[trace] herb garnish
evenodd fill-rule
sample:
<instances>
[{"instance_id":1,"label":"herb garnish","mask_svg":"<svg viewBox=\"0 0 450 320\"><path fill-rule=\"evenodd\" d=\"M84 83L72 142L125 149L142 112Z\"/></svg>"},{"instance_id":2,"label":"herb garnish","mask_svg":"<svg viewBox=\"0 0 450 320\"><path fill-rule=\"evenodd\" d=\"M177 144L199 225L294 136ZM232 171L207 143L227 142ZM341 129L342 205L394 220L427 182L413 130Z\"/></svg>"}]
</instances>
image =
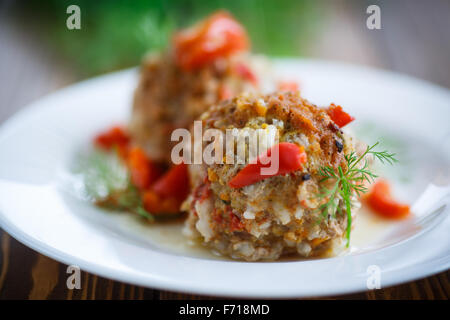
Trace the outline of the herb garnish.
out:
<instances>
[{"instance_id":1,"label":"herb garnish","mask_svg":"<svg viewBox=\"0 0 450 320\"><path fill-rule=\"evenodd\" d=\"M131 183L128 171L121 162L116 152L106 152L95 150L88 154L80 157L75 172L82 176L85 194L88 198L97 204L98 206L112 210L128 211L136 214L150 221L154 221L154 217L143 207L141 194L137 188Z\"/></svg>"},{"instance_id":2,"label":"herb garnish","mask_svg":"<svg viewBox=\"0 0 450 320\"><path fill-rule=\"evenodd\" d=\"M129 212L134 213L152 222L154 221L154 217L143 207L141 196L138 189L133 185L129 182L128 186L122 189L112 191L106 197L95 200L96 205L107 209L114 210L122 211L124 210Z\"/></svg>"},{"instance_id":3,"label":"herb garnish","mask_svg":"<svg viewBox=\"0 0 450 320\"><path fill-rule=\"evenodd\" d=\"M345 203L347 218L347 227L346 231L347 247L349 246L352 221L351 210L351 198L354 193L359 197L369 190L364 186L364 182L372 183L378 176L370 171L369 164L365 156L370 154L382 163L389 163L391 165L399 161L395 158L395 154L384 151L375 151L374 148L380 143L378 142L373 145L367 147L365 151L361 156L357 156L355 152L351 152L349 155L345 155L346 165L346 170L339 166L337 170L329 166L321 167L318 172L324 178L319 181L322 182L329 180L334 182L332 188L323 188L322 192L318 195L320 201L326 200L319 208L321 215L321 219L326 218L330 213L333 218L335 217L339 202L338 195L340 195ZM359 165L361 161L365 161L363 165Z\"/></svg>"}]
</instances>

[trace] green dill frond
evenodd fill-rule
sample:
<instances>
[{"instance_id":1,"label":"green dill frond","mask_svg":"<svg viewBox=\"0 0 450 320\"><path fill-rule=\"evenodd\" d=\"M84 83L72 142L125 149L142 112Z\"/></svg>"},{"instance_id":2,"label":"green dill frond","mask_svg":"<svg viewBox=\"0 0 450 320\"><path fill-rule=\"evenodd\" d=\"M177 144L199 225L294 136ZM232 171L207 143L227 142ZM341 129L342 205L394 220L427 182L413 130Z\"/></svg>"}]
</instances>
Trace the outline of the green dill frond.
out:
<instances>
[{"instance_id":1,"label":"green dill frond","mask_svg":"<svg viewBox=\"0 0 450 320\"><path fill-rule=\"evenodd\" d=\"M337 196L340 195L345 206L345 212L347 216L347 226L346 230L347 248L350 243L351 226L352 226L351 202L353 195L360 196L369 190L364 186L364 182L373 183L378 176L370 170L368 162L365 157L370 154L377 159L383 164L387 163L391 165L399 161L395 157L395 153L390 153L386 151L379 151L373 150L379 145L379 141L373 145L367 147L365 151L361 156L357 156L355 152L345 155L346 167L345 172L342 167L338 167L337 170L329 166L324 166L318 169L318 173L323 177L319 182L334 180L331 189L323 188L318 195L319 202L323 202L318 208L320 214L319 223L330 216L335 219L338 208L338 200ZM365 161L363 165L359 165L361 161Z\"/></svg>"},{"instance_id":2,"label":"green dill frond","mask_svg":"<svg viewBox=\"0 0 450 320\"><path fill-rule=\"evenodd\" d=\"M99 150L95 150L85 155L79 157L77 165L74 171L82 177L85 195L88 199L94 202L99 206L111 210L129 211L136 214L150 221L154 220L153 215L144 209L140 192L131 182L126 168L118 157L116 152L104 152Z\"/></svg>"}]
</instances>

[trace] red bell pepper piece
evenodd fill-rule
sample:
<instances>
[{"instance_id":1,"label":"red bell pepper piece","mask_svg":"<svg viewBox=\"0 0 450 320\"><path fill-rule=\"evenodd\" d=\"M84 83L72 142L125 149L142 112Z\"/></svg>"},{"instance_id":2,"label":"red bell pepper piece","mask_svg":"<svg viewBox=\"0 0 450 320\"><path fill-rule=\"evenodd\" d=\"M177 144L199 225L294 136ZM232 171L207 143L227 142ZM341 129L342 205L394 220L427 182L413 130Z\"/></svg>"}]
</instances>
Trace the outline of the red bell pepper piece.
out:
<instances>
[{"instance_id":1,"label":"red bell pepper piece","mask_svg":"<svg viewBox=\"0 0 450 320\"><path fill-rule=\"evenodd\" d=\"M200 23L186 30L181 31L174 36L174 45L176 61L179 66L185 70L193 70L208 64L217 59L217 58L226 57L234 53L248 49L249 45L248 37L244 28L228 13L224 11L219 11Z\"/></svg>"},{"instance_id":2,"label":"red bell pepper piece","mask_svg":"<svg viewBox=\"0 0 450 320\"><path fill-rule=\"evenodd\" d=\"M242 231L244 228L244 226L240 219L232 212L231 207L228 212L230 221L229 226L229 228L231 232L238 231Z\"/></svg>"},{"instance_id":3,"label":"red bell pepper piece","mask_svg":"<svg viewBox=\"0 0 450 320\"><path fill-rule=\"evenodd\" d=\"M133 147L129 152L127 156L127 164L130 171L131 181L137 188L142 190L147 188L157 179L160 174L159 168L149 160L145 153L142 149L138 147Z\"/></svg>"},{"instance_id":4,"label":"red bell pepper piece","mask_svg":"<svg viewBox=\"0 0 450 320\"><path fill-rule=\"evenodd\" d=\"M294 91L299 91L299 84L295 81L282 81L278 83L278 89L281 91L291 91L296 92Z\"/></svg>"},{"instance_id":5,"label":"red bell pepper piece","mask_svg":"<svg viewBox=\"0 0 450 320\"><path fill-rule=\"evenodd\" d=\"M186 165L182 163L173 167L166 173L156 181L152 187L143 193L143 204L145 209L152 214L174 214L179 212L180 206L181 204L187 196L189 191L189 179Z\"/></svg>"},{"instance_id":6,"label":"red bell pepper piece","mask_svg":"<svg viewBox=\"0 0 450 320\"><path fill-rule=\"evenodd\" d=\"M193 196L195 201L199 201L200 203L209 198L211 194L211 185L210 181L209 181L206 176L204 183L200 185L195 189L194 188Z\"/></svg>"},{"instance_id":7,"label":"red bell pepper piece","mask_svg":"<svg viewBox=\"0 0 450 320\"><path fill-rule=\"evenodd\" d=\"M370 190L365 199L370 208L376 213L381 216L386 218L395 219L402 219L408 216L410 212L410 209L408 205L399 203L395 201L392 197L391 193L391 189L389 185L386 181L382 180L377 180Z\"/></svg>"},{"instance_id":8,"label":"red bell pepper piece","mask_svg":"<svg viewBox=\"0 0 450 320\"><path fill-rule=\"evenodd\" d=\"M355 118L351 116L343 110L341 106L336 106L336 105L332 103L327 110L328 115L329 115L333 122L341 128L343 127L354 120L355 120Z\"/></svg>"},{"instance_id":9,"label":"red bell pepper piece","mask_svg":"<svg viewBox=\"0 0 450 320\"><path fill-rule=\"evenodd\" d=\"M177 199L172 197L164 198L161 197L154 191L150 189L145 191L144 192L142 197L143 205L145 210L154 215L158 215L175 214L179 213L180 206L181 202Z\"/></svg>"},{"instance_id":10,"label":"red bell pepper piece","mask_svg":"<svg viewBox=\"0 0 450 320\"><path fill-rule=\"evenodd\" d=\"M157 194L162 197L173 197L181 202L185 199L189 191L189 180L187 168L186 164L182 163L172 167L171 169L155 182L151 189Z\"/></svg>"},{"instance_id":11,"label":"red bell pepper piece","mask_svg":"<svg viewBox=\"0 0 450 320\"><path fill-rule=\"evenodd\" d=\"M122 127L116 126L96 136L93 142L99 147L106 150L109 150L116 146L121 147L127 146L129 144L130 138L127 132Z\"/></svg>"},{"instance_id":12,"label":"red bell pepper piece","mask_svg":"<svg viewBox=\"0 0 450 320\"><path fill-rule=\"evenodd\" d=\"M273 176L282 175L302 169L302 164L307 162L307 156L302 146L299 146L293 143L283 142L269 149L268 149L266 153L258 157L256 163L251 163L246 166L235 176L229 181L228 185L233 188L239 188L250 185L262 180ZM278 170L276 173L269 175L262 175L261 170L263 168L269 168L271 164L269 160L276 147L279 148Z\"/></svg>"},{"instance_id":13,"label":"red bell pepper piece","mask_svg":"<svg viewBox=\"0 0 450 320\"><path fill-rule=\"evenodd\" d=\"M245 80L249 81L253 86L257 86L258 84L258 80L256 76L252 70L246 65L242 63L237 63L235 67L235 70L238 75Z\"/></svg>"},{"instance_id":14,"label":"red bell pepper piece","mask_svg":"<svg viewBox=\"0 0 450 320\"><path fill-rule=\"evenodd\" d=\"M232 97L233 95L233 93L230 88L226 85L221 85L219 89L219 99L220 101L228 99Z\"/></svg>"}]
</instances>

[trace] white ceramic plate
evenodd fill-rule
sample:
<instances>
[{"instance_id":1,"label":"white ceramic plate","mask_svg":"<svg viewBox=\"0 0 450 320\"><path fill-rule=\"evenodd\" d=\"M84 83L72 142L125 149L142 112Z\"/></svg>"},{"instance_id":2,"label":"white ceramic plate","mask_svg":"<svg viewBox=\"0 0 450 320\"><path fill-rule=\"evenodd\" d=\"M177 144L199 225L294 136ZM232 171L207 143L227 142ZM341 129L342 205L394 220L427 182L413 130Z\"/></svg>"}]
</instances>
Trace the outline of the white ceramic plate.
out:
<instances>
[{"instance_id":1,"label":"white ceramic plate","mask_svg":"<svg viewBox=\"0 0 450 320\"><path fill-rule=\"evenodd\" d=\"M7 121L0 130L0 225L15 238L32 248L63 263L77 265L86 271L109 278L148 287L210 295L249 297L291 297L332 295L366 290L368 266L375 265L380 269L380 286L384 287L419 278L448 269L450 265L450 222L448 204L442 211L439 222L418 232L406 232L407 236L382 240L376 233L370 245L357 248L349 255L333 258L308 261L288 261L268 263L248 263L217 259L187 245L179 233L180 227L171 225L146 227L134 217L125 214L104 212L77 197L74 191L77 187L70 170L75 155L89 144L93 135L115 123L124 123L129 115L133 89L137 80L137 70L130 70L100 77L72 86L39 100ZM434 190L447 190L450 146L450 95L448 90L404 76L366 68L320 61L302 60L278 60L275 64L275 71L290 79L300 79L304 96L319 105L328 105L331 101L342 105L358 119L353 126L358 135L370 141L377 137L392 150L398 152L403 163L385 174L395 183L396 196L412 204L421 198L414 214L426 215L437 204ZM406 227L401 223L394 225L402 230ZM426 189L429 195L421 196Z\"/></svg>"}]
</instances>

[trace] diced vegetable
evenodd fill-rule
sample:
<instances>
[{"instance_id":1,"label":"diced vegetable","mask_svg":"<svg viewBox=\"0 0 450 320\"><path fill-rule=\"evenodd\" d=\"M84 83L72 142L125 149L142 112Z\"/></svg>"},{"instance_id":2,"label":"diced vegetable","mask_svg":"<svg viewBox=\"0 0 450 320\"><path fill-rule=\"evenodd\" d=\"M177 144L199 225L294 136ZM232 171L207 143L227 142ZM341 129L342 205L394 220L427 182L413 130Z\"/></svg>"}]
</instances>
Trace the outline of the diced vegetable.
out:
<instances>
[{"instance_id":1,"label":"diced vegetable","mask_svg":"<svg viewBox=\"0 0 450 320\"><path fill-rule=\"evenodd\" d=\"M104 150L108 150L117 149L119 157L125 164L130 177L130 181L128 187L110 188L108 196L97 199L96 202L99 206L107 207L111 209L126 210L136 213L149 219L154 215L165 216L179 213L180 206L186 197L189 191L189 182L186 164L177 165L172 168L161 177L162 170L160 166L150 160L147 156L142 148L129 146L130 139L125 130L119 127L114 127L109 130L97 136L94 141L95 145Z\"/></svg>"},{"instance_id":2,"label":"diced vegetable","mask_svg":"<svg viewBox=\"0 0 450 320\"><path fill-rule=\"evenodd\" d=\"M185 70L193 70L208 64L219 58L228 56L234 53L248 49L249 45L248 37L244 28L228 13L224 11L219 11L208 18L204 21L186 30L181 31L175 35L174 40L175 55L179 66Z\"/></svg>"},{"instance_id":3,"label":"diced vegetable","mask_svg":"<svg viewBox=\"0 0 450 320\"><path fill-rule=\"evenodd\" d=\"M165 198L161 198L155 191L151 190L146 190L143 194L143 204L146 211L150 212L154 215L158 216L159 215L176 214L180 212L179 208L180 206L180 202L178 199L171 197Z\"/></svg>"},{"instance_id":4,"label":"diced vegetable","mask_svg":"<svg viewBox=\"0 0 450 320\"><path fill-rule=\"evenodd\" d=\"M231 232L238 231L242 231L244 228L244 226L239 218L230 210L229 212L228 210L230 222L229 227L229 228Z\"/></svg>"},{"instance_id":5,"label":"diced vegetable","mask_svg":"<svg viewBox=\"0 0 450 320\"><path fill-rule=\"evenodd\" d=\"M195 201L199 201L200 203L209 198L211 194L211 190L210 181L207 179L205 179L205 182L199 186L194 190L194 197Z\"/></svg>"},{"instance_id":6,"label":"diced vegetable","mask_svg":"<svg viewBox=\"0 0 450 320\"><path fill-rule=\"evenodd\" d=\"M282 81L278 83L278 89L281 91L298 91L299 89L299 84L295 81Z\"/></svg>"},{"instance_id":7,"label":"diced vegetable","mask_svg":"<svg viewBox=\"0 0 450 320\"><path fill-rule=\"evenodd\" d=\"M233 92L231 90L227 85L224 84L219 87L219 100L225 100L231 98L233 96Z\"/></svg>"},{"instance_id":8,"label":"diced vegetable","mask_svg":"<svg viewBox=\"0 0 450 320\"><path fill-rule=\"evenodd\" d=\"M144 192L143 197L144 208L153 214L157 215L178 213L181 204L186 197L189 191L189 182L187 170L187 166L184 164L180 164L173 167L157 181L155 183L152 187Z\"/></svg>"},{"instance_id":9,"label":"diced vegetable","mask_svg":"<svg viewBox=\"0 0 450 320\"><path fill-rule=\"evenodd\" d=\"M159 168L149 160L145 153L142 149L138 147L134 147L129 151L127 159L127 165L130 171L130 175L132 183L139 189L142 190L147 188L157 179L160 174Z\"/></svg>"},{"instance_id":10,"label":"diced vegetable","mask_svg":"<svg viewBox=\"0 0 450 320\"><path fill-rule=\"evenodd\" d=\"M235 70L238 75L242 78L248 81L254 85L255 86L257 86L258 82L258 79L252 70L246 65L242 63L237 63L235 67Z\"/></svg>"},{"instance_id":11,"label":"diced vegetable","mask_svg":"<svg viewBox=\"0 0 450 320\"><path fill-rule=\"evenodd\" d=\"M99 147L105 150L109 150L116 146L120 148L128 145L130 138L127 132L122 127L116 126L109 129L109 130L98 135L96 137L93 142Z\"/></svg>"},{"instance_id":12,"label":"diced vegetable","mask_svg":"<svg viewBox=\"0 0 450 320\"><path fill-rule=\"evenodd\" d=\"M152 188L159 196L164 197L173 197L181 201L185 199L189 191L189 179L186 164L182 163L172 167L169 171L156 181Z\"/></svg>"},{"instance_id":13,"label":"diced vegetable","mask_svg":"<svg viewBox=\"0 0 450 320\"><path fill-rule=\"evenodd\" d=\"M306 163L307 157L303 147L293 143L283 142L271 148L264 154L258 157L256 163L251 163L246 166L235 176L229 181L228 185L233 188L239 188L256 183L257 182L270 177L285 174L302 169L302 164ZM270 167L271 164L269 160L276 147L279 147L278 170L275 174L269 175L261 175L261 169Z\"/></svg>"},{"instance_id":14,"label":"diced vegetable","mask_svg":"<svg viewBox=\"0 0 450 320\"><path fill-rule=\"evenodd\" d=\"M410 214L410 209L408 205L396 202L392 197L391 193L391 189L389 185L386 181L382 180L377 180L374 184L369 192L366 197L366 201L369 206L374 212L383 217L393 219L402 219L406 217Z\"/></svg>"},{"instance_id":15,"label":"diced vegetable","mask_svg":"<svg viewBox=\"0 0 450 320\"><path fill-rule=\"evenodd\" d=\"M341 106L336 106L336 105L332 103L327 110L327 112L330 117L333 121L337 125L341 128L343 127L354 120L355 120L355 118L351 116L343 110Z\"/></svg>"}]
</instances>

